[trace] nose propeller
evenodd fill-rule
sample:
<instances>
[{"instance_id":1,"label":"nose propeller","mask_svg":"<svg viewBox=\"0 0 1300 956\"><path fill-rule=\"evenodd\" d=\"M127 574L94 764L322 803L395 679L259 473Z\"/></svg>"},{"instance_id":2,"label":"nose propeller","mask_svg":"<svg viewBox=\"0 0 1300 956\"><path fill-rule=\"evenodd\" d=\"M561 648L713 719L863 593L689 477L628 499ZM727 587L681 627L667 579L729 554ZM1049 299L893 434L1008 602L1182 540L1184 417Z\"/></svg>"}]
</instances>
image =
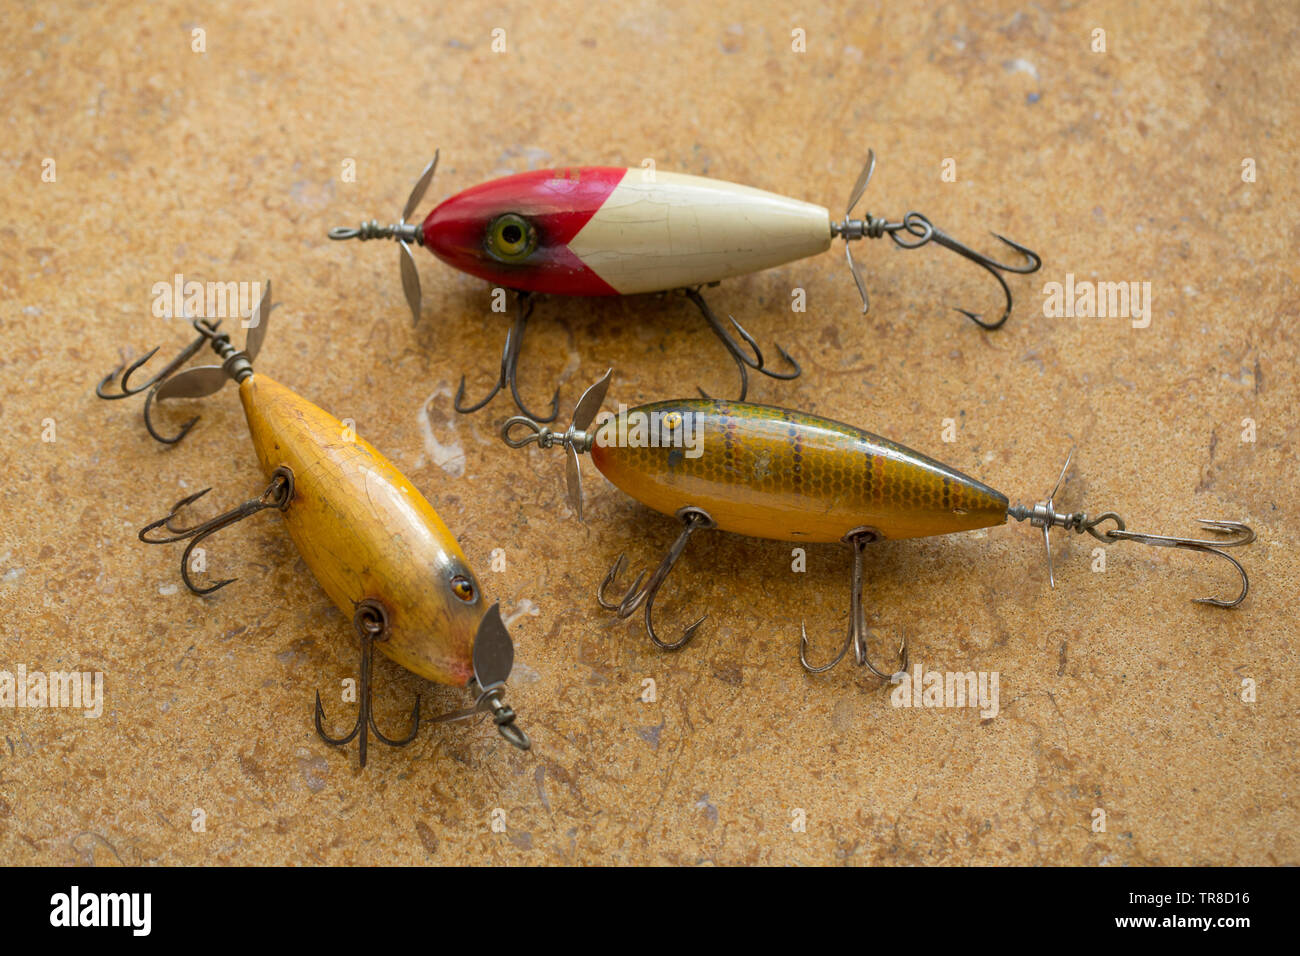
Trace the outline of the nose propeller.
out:
<instances>
[{"instance_id":1,"label":"nose propeller","mask_svg":"<svg viewBox=\"0 0 1300 956\"><path fill-rule=\"evenodd\" d=\"M418 322L422 301L421 289L418 271L410 247L412 242L423 246L424 240L420 223L407 222L422 201L434 176L440 153L435 150L435 155L415 183L398 222L387 226L382 226L375 219L363 223L358 227L337 227L330 230L329 237L334 240L356 239L361 241L391 238L399 243L399 265L404 295L412 314L412 322Z\"/></svg>"}]
</instances>

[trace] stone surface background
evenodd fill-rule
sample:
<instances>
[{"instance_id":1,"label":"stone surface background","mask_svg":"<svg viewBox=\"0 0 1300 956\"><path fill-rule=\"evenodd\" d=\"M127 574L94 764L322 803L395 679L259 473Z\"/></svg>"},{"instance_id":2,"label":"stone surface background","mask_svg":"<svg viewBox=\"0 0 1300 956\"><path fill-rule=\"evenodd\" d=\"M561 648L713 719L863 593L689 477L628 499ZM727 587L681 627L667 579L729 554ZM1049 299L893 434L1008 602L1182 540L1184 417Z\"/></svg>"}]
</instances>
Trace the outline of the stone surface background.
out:
<instances>
[{"instance_id":1,"label":"stone surface background","mask_svg":"<svg viewBox=\"0 0 1300 956\"><path fill-rule=\"evenodd\" d=\"M0 253L2 495L0 546L0 668L104 671L106 712L96 721L63 710L0 710L0 859L40 864L239 863L1297 863L1296 488L1297 9L1294 4L815 4L528 3L454 6L407 3L241 5L6 3L0 47L4 177ZM902 708L850 666L808 678L795 659L801 618L823 656L840 640L847 611L848 550L813 547L799 575L784 544L707 535L694 542L660 604L665 629L707 607L711 618L682 653L657 653L636 621L618 625L594 607L593 588L621 550L638 566L658 560L676 525L633 504L590 470L587 526L567 513L559 454L508 452L495 435L508 403L462 418L449 405L462 372L477 394L494 376L507 319L490 311L489 289L419 253L427 304L418 327L406 315L392 244L333 244L325 230L373 216L390 222L435 146L444 159L425 206L490 177L545 165L640 164L728 179L823 203L838 215L869 146L880 158L864 207L893 217L917 208L957 236L984 243L991 227L1039 250L1043 273L1012 279L1018 309L1001 332L980 332L949 306L997 302L986 275L939 250L903 254L883 242L859 245L873 299L864 318L839 249L709 291L765 344L784 342L805 364L797 383L757 382L752 398L825 413L906 442L1031 503L1044 495L1073 442L1077 470L1060 504L1121 512L1136 529L1185 535L1200 516L1246 519L1260 538L1240 555L1252 577L1248 602L1227 613L1188 600L1232 585L1228 566L1195 554L1119 545L1094 574L1091 539L1057 537L1055 591L1035 532L1024 524L943 539L883 544L869 551L867 597L879 656L905 631L923 668L1000 672L1000 714ZM141 429L138 402L98 402L91 387L121 357L187 341L183 324L151 317L151 287L177 273L202 281L273 279L280 303L259 367L356 426L430 496L513 621L519 662L510 695L536 747L518 754L486 724L426 728L407 750L374 749L367 771L314 736L311 698L356 670L351 633L270 515L216 538L211 560L242 580L206 601L180 587L177 550L141 546L134 533L183 494L213 484L213 505L242 501L262 485L233 389L202 402L202 422L182 446L162 450ZM540 405L558 376L566 416L585 385L614 365L613 403L735 388L729 361L685 301L542 302L526 345L523 392ZM1045 318L1043 284L1076 279L1151 282L1153 320ZM430 716L464 700L383 662L378 668L379 720L396 728L417 692ZM808 312L790 314L792 288L807 289ZM506 549L507 570L487 570L494 548ZM793 28L806 30L807 53L791 52ZM507 52L492 53L492 29L505 29ZM206 53L191 51L192 29L206 30ZM639 701L645 679L656 681L657 703Z\"/></svg>"}]
</instances>

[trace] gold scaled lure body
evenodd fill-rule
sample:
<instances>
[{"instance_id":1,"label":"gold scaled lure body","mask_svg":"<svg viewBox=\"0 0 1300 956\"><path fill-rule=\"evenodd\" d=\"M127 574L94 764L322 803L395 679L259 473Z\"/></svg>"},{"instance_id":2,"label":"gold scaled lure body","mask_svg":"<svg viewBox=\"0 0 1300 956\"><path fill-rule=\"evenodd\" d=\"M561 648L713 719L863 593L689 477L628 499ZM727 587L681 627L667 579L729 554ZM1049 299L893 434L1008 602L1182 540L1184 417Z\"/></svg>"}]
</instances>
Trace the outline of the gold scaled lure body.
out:
<instances>
[{"instance_id":1,"label":"gold scaled lure body","mask_svg":"<svg viewBox=\"0 0 1300 956\"><path fill-rule=\"evenodd\" d=\"M834 420L781 408L727 401L687 399L640 406L610 419L597 430L590 454L594 465L616 486L653 509L672 516L689 505L707 511L718 529L754 537L809 542L838 542L855 529L870 527L878 538L907 538L953 533L1004 523L1009 500L992 488L907 447Z\"/></svg>"}]
</instances>

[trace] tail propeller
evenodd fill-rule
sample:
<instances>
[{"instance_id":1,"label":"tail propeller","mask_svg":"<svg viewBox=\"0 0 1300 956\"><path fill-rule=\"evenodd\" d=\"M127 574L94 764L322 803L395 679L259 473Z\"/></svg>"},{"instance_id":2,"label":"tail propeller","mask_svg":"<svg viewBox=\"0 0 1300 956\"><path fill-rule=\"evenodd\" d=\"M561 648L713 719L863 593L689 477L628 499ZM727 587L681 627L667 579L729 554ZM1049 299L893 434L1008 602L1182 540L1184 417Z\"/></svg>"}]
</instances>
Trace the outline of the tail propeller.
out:
<instances>
[{"instance_id":1,"label":"tail propeller","mask_svg":"<svg viewBox=\"0 0 1300 956\"><path fill-rule=\"evenodd\" d=\"M1105 512L1092 516L1084 512L1063 513L1055 511L1055 497L1064 482L1074 451L1072 447L1055 485L1045 501L1041 501L1031 507L1018 504L1007 509L1007 516L1013 520L1026 521L1042 530L1049 571L1049 582L1055 587L1050 537L1050 528L1057 527L1081 534L1086 532L1104 545L1132 541L1156 547L1175 548L1215 555L1227 561L1236 571L1240 580L1240 590L1235 596L1227 598L1212 597L1194 598L1194 602L1225 608L1234 608L1244 602L1249 590L1248 575L1239 561L1222 549L1248 545L1256 539L1255 532L1243 522L1217 519L1199 519L1203 527L1220 536L1210 539L1160 535L1129 530L1123 518L1115 512Z\"/></svg>"},{"instance_id":2,"label":"tail propeller","mask_svg":"<svg viewBox=\"0 0 1300 956\"><path fill-rule=\"evenodd\" d=\"M877 239L887 235L901 249L917 249L933 242L956 253L988 272L997 282L1004 296L1005 306L1001 317L993 321L985 321L979 314L964 308L955 309L985 330L993 330L1001 327L1010 315L1013 297L1002 273L1029 274L1041 268L1041 258L1032 250L995 232L993 236L1025 258L1024 263L1003 263L966 246L935 226L927 217L918 212L908 212L901 221L893 222L867 214L861 219L852 218L854 210L861 199L874 172L875 162L874 151L869 150L867 160L851 192L843 222L831 223L831 234L844 239L847 262L862 301L862 313L868 312L869 298L861 274L851 252L851 242L867 238ZM902 237L909 234L910 240Z\"/></svg>"}]
</instances>

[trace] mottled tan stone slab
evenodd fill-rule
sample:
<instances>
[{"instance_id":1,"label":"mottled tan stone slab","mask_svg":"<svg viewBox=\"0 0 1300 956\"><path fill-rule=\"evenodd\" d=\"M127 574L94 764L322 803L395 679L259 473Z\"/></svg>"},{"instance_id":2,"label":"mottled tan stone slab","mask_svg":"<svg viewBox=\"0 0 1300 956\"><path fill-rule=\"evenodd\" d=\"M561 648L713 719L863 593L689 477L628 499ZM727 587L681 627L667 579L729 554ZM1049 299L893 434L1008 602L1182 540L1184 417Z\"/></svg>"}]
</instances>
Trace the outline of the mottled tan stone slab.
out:
<instances>
[{"instance_id":1,"label":"mottled tan stone slab","mask_svg":"<svg viewBox=\"0 0 1300 956\"><path fill-rule=\"evenodd\" d=\"M716 2L676 15L646 3L556 3L438 11L414 2L345 8L300 2L196 18L189 4L11 8L0 41L4 183L0 238L0 495L0 668L102 670L107 698L98 720L61 710L0 711L0 860L23 863L976 863L1300 863L1295 676L1297 497L1297 12L1293 5L1081 5L822 4L796 17L762 3ZM727 179L840 209L869 146L881 160L863 206L896 217L913 208L974 242L992 227L1041 251L1044 272L1012 281L1019 306L1002 332L983 334L948 307L996 308L988 278L939 250L904 254L882 241L858 246L873 301L865 319L838 250L708 291L764 343L784 342L805 364L797 383L755 382L752 397L837 417L904 442L1032 503L1049 488L1070 443L1080 446L1063 505L1122 511L1132 527L1181 535L1201 516L1247 519L1260 536L1241 556L1253 579L1247 604L1227 613L1188 600L1230 585L1225 566L1188 553L1119 545L1094 574L1091 538L1059 539L1053 592L1035 531L1025 526L873 548L866 592L882 658L905 631L923 668L999 672L1001 712L903 708L849 667L811 679L796 664L800 618L823 656L844 631L849 551L814 547L799 575L784 544L701 535L660 601L665 629L706 606L712 613L693 646L672 655L651 648L637 620L615 625L593 605L595 583L623 549L635 567L655 561L677 532L590 473L587 527L567 514L559 454L507 452L495 435L508 403L462 418L449 410L462 371L477 394L494 376L507 323L483 286L418 251L426 315L411 328L391 243L331 244L328 227L397 217L411 181L437 146L443 157L429 202L496 175L544 165L641 165ZM182 495L212 484L214 504L239 502L263 487L233 389L203 402L201 424L181 447L162 450L140 428L138 402L98 402L93 381L126 354L187 340L181 323L151 317L151 286L178 273L202 281L275 280L279 309L259 366L356 427L429 495L506 611L529 610L513 624L519 659L509 695L535 747L519 754L483 723L426 729L408 750L373 749L367 771L314 736L311 699L356 669L350 627L306 573L273 514L217 538L210 559L243 580L205 601L179 586L176 550L139 545L134 532ZM611 364L614 403L734 389L730 362L685 301L543 301L530 328L522 390L540 406L558 375L566 409ZM1043 317L1044 282L1151 282L1152 321ZM378 668L381 725L396 729L417 692L430 715L464 701L385 662ZM793 288L807 290L807 313L789 312ZM793 28L806 31L807 53L791 52Z\"/></svg>"}]
</instances>

